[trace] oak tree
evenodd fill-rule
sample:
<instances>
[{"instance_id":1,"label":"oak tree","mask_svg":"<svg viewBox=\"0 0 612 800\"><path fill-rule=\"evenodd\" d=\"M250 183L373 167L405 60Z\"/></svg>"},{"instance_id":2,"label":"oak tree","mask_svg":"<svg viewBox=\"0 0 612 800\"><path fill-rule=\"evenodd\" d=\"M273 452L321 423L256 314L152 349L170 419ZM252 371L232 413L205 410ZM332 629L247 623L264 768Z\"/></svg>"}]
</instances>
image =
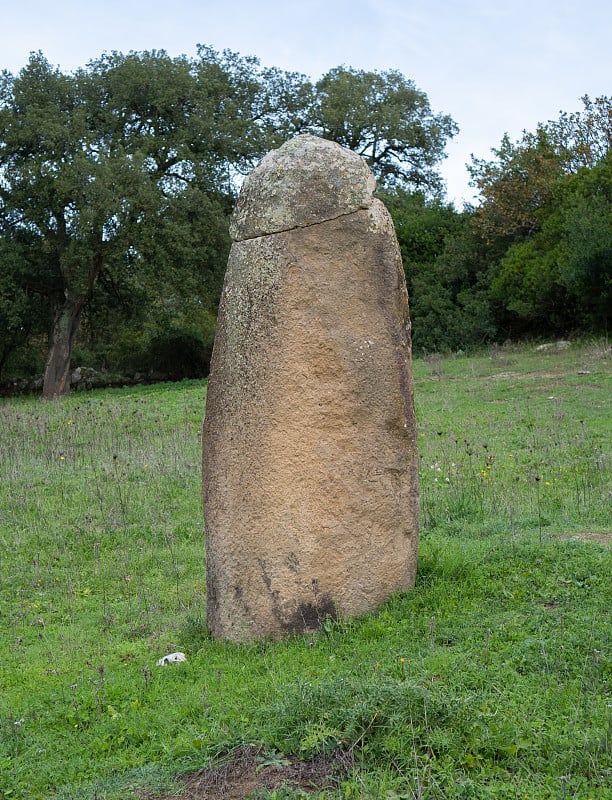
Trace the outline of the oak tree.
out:
<instances>
[{"instance_id":1,"label":"oak tree","mask_svg":"<svg viewBox=\"0 0 612 800\"><path fill-rule=\"evenodd\" d=\"M363 156L381 184L388 186L394 185L436 193L442 188L442 182L436 167L443 158L447 140L457 133L458 128L449 115L433 113L427 95L395 69L383 72L358 70L345 67L336 67L323 76L316 84L312 123L314 131L325 138L331 139Z\"/></svg>"},{"instance_id":2,"label":"oak tree","mask_svg":"<svg viewBox=\"0 0 612 800\"><path fill-rule=\"evenodd\" d=\"M246 172L277 136L291 132L293 121L281 126L277 101L282 95L290 104L300 95L301 79L270 70L264 79L256 59L246 59L228 51L221 54L200 46L197 59L171 58L164 52L107 54L72 74L63 74L37 52L17 77L4 72L0 85L0 219L16 235L27 236L37 256L37 272L30 277L52 310L53 320L42 396L57 397L69 391L71 354L80 322L100 282L147 284L160 288L164 280L188 282L213 307L227 256L227 215L236 175Z\"/></svg>"}]
</instances>

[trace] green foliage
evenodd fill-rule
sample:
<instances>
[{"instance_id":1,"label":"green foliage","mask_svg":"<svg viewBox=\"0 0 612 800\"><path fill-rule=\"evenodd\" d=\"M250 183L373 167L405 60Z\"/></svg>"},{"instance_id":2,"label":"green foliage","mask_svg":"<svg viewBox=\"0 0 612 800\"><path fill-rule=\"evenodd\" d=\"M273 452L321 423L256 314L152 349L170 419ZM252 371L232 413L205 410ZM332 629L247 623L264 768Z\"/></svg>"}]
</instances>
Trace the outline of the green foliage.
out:
<instances>
[{"instance_id":1,"label":"green foliage","mask_svg":"<svg viewBox=\"0 0 612 800\"><path fill-rule=\"evenodd\" d=\"M73 347L85 366L146 374L177 358L164 356L169 340L181 337L186 350L178 375L200 376L206 364L210 328L199 323L216 313L230 244L227 227L239 181L266 152L297 133L312 132L334 140L361 154L371 166L396 225L409 288L415 352L459 351L494 341L607 330L612 302L610 158L612 107L609 97L582 98L583 111L562 114L512 143L506 135L490 160L474 158L470 173L482 196L479 206L458 211L443 201L438 167L447 142L458 130L449 115L433 113L426 94L394 69L383 73L336 66L314 84L304 75L261 67L257 59L200 45L196 58L171 58L163 51L104 55L73 74L63 74L37 52L18 75L0 75L0 375L13 379L37 369L50 336L43 394L54 397L68 390Z\"/></svg>"},{"instance_id":2,"label":"green foliage","mask_svg":"<svg viewBox=\"0 0 612 800\"><path fill-rule=\"evenodd\" d=\"M37 354L34 347L30 353L27 349L32 339L47 332L50 321L50 310L35 289L37 277L41 272L41 255L36 252L31 234L23 230L13 231L1 215L2 199L0 193L0 377L22 377L30 374L27 366L37 361Z\"/></svg>"},{"instance_id":3,"label":"green foliage","mask_svg":"<svg viewBox=\"0 0 612 800\"><path fill-rule=\"evenodd\" d=\"M542 332L564 332L574 326L594 330L606 330L612 303L612 160L608 154L595 168L582 170L575 175L566 177L558 183L555 200L539 210L540 229L529 237L511 246L501 260L498 268L492 272L491 295L504 304L506 308Z\"/></svg>"},{"instance_id":4,"label":"green foliage","mask_svg":"<svg viewBox=\"0 0 612 800\"><path fill-rule=\"evenodd\" d=\"M188 377L204 377L208 375L212 350L212 341L204 342L202 337L189 331L171 330L158 334L151 340L147 360L152 371L157 372L172 379L180 379Z\"/></svg>"},{"instance_id":5,"label":"green foliage","mask_svg":"<svg viewBox=\"0 0 612 800\"><path fill-rule=\"evenodd\" d=\"M396 70L381 72L359 70L343 67L337 67L327 72L316 84L313 114L314 131L358 153L364 157L382 185L421 188L431 191L440 190L441 180L435 168L443 156L446 141L458 132L458 128L449 115L433 114L426 94Z\"/></svg>"},{"instance_id":6,"label":"green foliage","mask_svg":"<svg viewBox=\"0 0 612 800\"><path fill-rule=\"evenodd\" d=\"M567 194L561 207L563 254L560 266L560 282L571 296L584 323L595 329L607 330L612 306L612 154L608 153L596 166L589 170L583 169L572 182L572 191Z\"/></svg>"},{"instance_id":7,"label":"green foliage","mask_svg":"<svg viewBox=\"0 0 612 800\"><path fill-rule=\"evenodd\" d=\"M521 140L513 144L506 135L492 162L474 159L471 174L484 199L474 213L474 227L488 247L488 280L491 298L502 311L497 315L499 327L512 336L557 334L573 330L606 331L612 302L612 260L610 202L610 143L612 139L612 104L609 98L601 97L594 101L583 97L584 112L562 113L559 120L539 125L535 133L524 133Z\"/></svg>"},{"instance_id":8,"label":"green foliage","mask_svg":"<svg viewBox=\"0 0 612 800\"><path fill-rule=\"evenodd\" d=\"M539 130L545 131L547 138L563 165L564 171L569 174L577 172L584 168L589 169L596 167L599 162L606 158L612 144L612 98L603 96L592 99L586 94L581 99L582 111L570 112L561 111L558 119L539 126Z\"/></svg>"},{"instance_id":9,"label":"green foliage","mask_svg":"<svg viewBox=\"0 0 612 800\"><path fill-rule=\"evenodd\" d=\"M452 205L445 204L438 198L428 199L421 193L410 194L397 189L382 194L382 198L391 212L402 255L409 294L414 350L418 354L463 349L480 345L495 338L496 330L488 290L484 276L486 271L478 241L472 231L472 218L468 212L459 213Z\"/></svg>"},{"instance_id":10,"label":"green foliage","mask_svg":"<svg viewBox=\"0 0 612 800\"><path fill-rule=\"evenodd\" d=\"M531 323L532 328L544 332L560 333L567 330L575 316L571 308L567 308L567 295L560 283L560 263L563 245L558 226L558 218L554 216L547 219L541 231L532 237L511 246L500 263L499 270L491 282L491 296L512 312Z\"/></svg>"},{"instance_id":11,"label":"green foliage","mask_svg":"<svg viewBox=\"0 0 612 800\"><path fill-rule=\"evenodd\" d=\"M45 395L54 396L67 391L72 350L79 327L90 341L82 350L93 354L100 364L114 360L111 352L124 349L115 332L123 322L136 323L139 309L156 307L164 294L215 311L229 248L228 219L237 182L267 150L298 132L314 131L354 149L366 158L383 183L436 188L440 181L435 169L456 126L448 116L432 113L426 95L396 71L374 73L336 67L313 86L304 75L260 68L257 59L201 46L196 59L171 58L163 51L106 54L72 75L60 73L38 52L17 76L3 74L0 95L0 162L3 172L0 211L2 249L11 253L11 265L0 288L0 314L8 317L1 366L13 349L29 342L31 325L37 320L53 330L45 379ZM168 335L161 329L151 337L159 342L150 352L160 358L160 340ZM28 254L17 247L17 238L28 238ZM46 312L41 318L31 301L33 296ZM17 297L11 309L1 299L4 295Z\"/></svg>"},{"instance_id":12,"label":"green foliage","mask_svg":"<svg viewBox=\"0 0 612 800\"><path fill-rule=\"evenodd\" d=\"M163 51L106 55L70 76L53 69L41 54L34 54L18 76L3 75L0 109L0 161L3 177L0 208L1 228L14 238L27 235L37 268L22 268L31 289L44 299L54 323L44 394L50 396L64 393L68 386L70 357L76 333L103 284L107 300L127 310L136 298L159 296L169 286L178 285L189 303L195 294L206 310L215 310L229 247L227 227L235 173L245 171L272 144L268 90L256 61L201 47L197 59L170 58ZM275 71L274 92L281 92L284 76ZM297 79L286 77L288 90Z\"/></svg>"},{"instance_id":13,"label":"green foliage","mask_svg":"<svg viewBox=\"0 0 612 800\"><path fill-rule=\"evenodd\" d=\"M239 744L259 742L269 754L309 755L341 746L353 752L355 768L327 798L393 797L458 798L606 798L612 772L607 685L611 677L608 629L611 553L593 534L609 530L612 372L608 347L589 343L558 352L497 348L476 358L459 357L415 362L423 527L416 589L393 597L374 615L328 622L313 635L241 645L212 641L205 628L205 572L201 522L199 433L206 388L202 381L76 394L57 405L15 398L0 405L0 642L4 659L0 673L0 796L7 798L124 798L137 793L177 791L171 775L199 769ZM186 663L157 668L157 658L177 650L187 653Z\"/></svg>"},{"instance_id":14,"label":"green foliage","mask_svg":"<svg viewBox=\"0 0 612 800\"><path fill-rule=\"evenodd\" d=\"M428 199L422 192L409 192L399 189L380 193L381 198L391 213L404 261L413 269L423 270L434 261L443 249L447 238L462 229L462 218L452 205L446 204L439 198ZM410 279L410 274L406 277Z\"/></svg>"},{"instance_id":15,"label":"green foliage","mask_svg":"<svg viewBox=\"0 0 612 800\"><path fill-rule=\"evenodd\" d=\"M494 245L498 242L506 247L534 233L540 227L538 212L552 200L557 182L563 175L563 168L545 130L539 128L536 134L525 133L521 141L512 143L507 135L503 137L500 147L492 150L496 158L492 161L474 159L469 169L473 182L484 200L477 209L475 219L482 236L489 245Z\"/></svg>"}]
</instances>

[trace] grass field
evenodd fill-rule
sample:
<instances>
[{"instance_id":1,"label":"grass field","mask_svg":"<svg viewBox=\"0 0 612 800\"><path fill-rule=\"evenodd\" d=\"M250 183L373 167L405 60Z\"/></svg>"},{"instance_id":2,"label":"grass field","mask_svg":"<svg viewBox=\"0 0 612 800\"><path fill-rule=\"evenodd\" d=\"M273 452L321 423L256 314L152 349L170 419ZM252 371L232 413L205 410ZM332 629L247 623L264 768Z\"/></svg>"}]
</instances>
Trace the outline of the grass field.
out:
<instances>
[{"instance_id":1,"label":"grass field","mask_svg":"<svg viewBox=\"0 0 612 800\"><path fill-rule=\"evenodd\" d=\"M0 798L114 799L180 792L174 776L200 769L247 743L260 745L267 767L342 749L350 755L350 767L331 787L309 796L324 798L384 798L599 799L612 797L611 617L612 599L612 352L594 341L560 351L505 347L481 355L417 360L414 365L421 465L422 527L417 585L412 592L393 597L373 616L328 623L314 635L244 646L211 641L204 626L205 577L200 495L200 428L207 390L204 381L80 393L57 403L18 398L0 403ZM155 661L176 649L187 653L187 663L161 668ZM305 797L304 791L278 788L257 794L269 798Z\"/></svg>"}]
</instances>

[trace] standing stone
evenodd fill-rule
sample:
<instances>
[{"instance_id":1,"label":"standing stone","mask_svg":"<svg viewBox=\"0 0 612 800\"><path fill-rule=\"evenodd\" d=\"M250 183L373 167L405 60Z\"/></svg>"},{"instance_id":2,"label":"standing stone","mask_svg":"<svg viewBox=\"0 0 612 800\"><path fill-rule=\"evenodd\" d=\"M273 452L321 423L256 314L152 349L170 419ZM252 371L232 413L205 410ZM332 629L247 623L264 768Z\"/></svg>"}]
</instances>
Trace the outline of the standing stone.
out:
<instances>
[{"instance_id":1,"label":"standing stone","mask_svg":"<svg viewBox=\"0 0 612 800\"><path fill-rule=\"evenodd\" d=\"M316 629L327 616L359 614L374 609L392 593L414 586L418 532L417 442L414 412L408 298L398 245L389 212L372 194L376 182L364 161L353 152L318 137L302 135L267 155L244 182L230 228L233 240L219 312L203 430L203 477L207 554L207 621L213 636L240 641Z\"/></svg>"}]
</instances>

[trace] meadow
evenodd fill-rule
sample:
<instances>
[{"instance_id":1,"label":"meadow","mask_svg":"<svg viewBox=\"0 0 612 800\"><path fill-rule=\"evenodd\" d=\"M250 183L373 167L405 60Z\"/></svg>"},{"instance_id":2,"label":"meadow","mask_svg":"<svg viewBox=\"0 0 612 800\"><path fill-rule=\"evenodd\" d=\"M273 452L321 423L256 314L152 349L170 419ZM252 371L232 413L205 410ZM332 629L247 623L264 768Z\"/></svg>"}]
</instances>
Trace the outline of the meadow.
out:
<instances>
[{"instance_id":1,"label":"meadow","mask_svg":"<svg viewBox=\"0 0 612 800\"><path fill-rule=\"evenodd\" d=\"M417 585L413 591L392 597L378 612L358 619L329 620L313 635L241 645L211 641L205 626L205 555L201 504L200 433L206 394L205 381L79 392L58 403L18 397L0 401L0 799L84 800L197 795L178 777L226 761L245 744L257 745L267 768L342 751L346 766L327 788L258 790L260 798L506 799L612 798L611 610L612 606L612 349L592 340L562 350L507 346L481 353L414 360L415 386L419 430L422 524ZM186 663L158 668L156 660L176 650L186 653Z\"/></svg>"}]
</instances>

